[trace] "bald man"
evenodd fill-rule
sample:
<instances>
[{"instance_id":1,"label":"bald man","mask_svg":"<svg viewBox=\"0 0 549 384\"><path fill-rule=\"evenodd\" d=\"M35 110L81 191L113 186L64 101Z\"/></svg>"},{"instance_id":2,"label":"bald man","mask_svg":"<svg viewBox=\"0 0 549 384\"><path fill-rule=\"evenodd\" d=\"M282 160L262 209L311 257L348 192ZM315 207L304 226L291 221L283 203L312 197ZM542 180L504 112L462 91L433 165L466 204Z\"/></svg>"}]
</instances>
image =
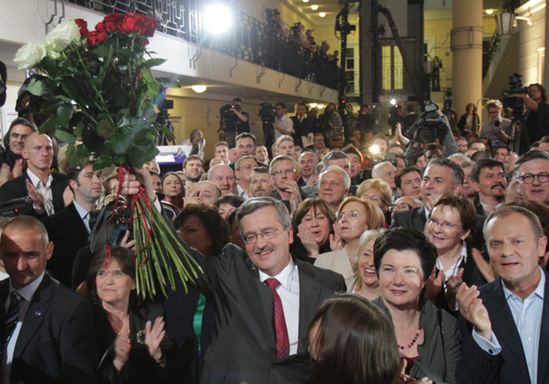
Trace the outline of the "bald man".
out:
<instances>
[{"instance_id":1,"label":"bald man","mask_svg":"<svg viewBox=\"0 0 549 384\"><path fill-rule=\"evenodd\" d=\"M33 133L26 139L22 153L22 158L27 162L27 169L24 174L5 183L0 189L0 203L4 203L13 199L28 197L32 200L32 204L28 204L23 208L22 213L37 216L49 216L59 211L64 208L63 194L68 185L68 179L63 175L51 172L51 168L53 160L53 145L49 136L44 134L37 133Z\"/></svg>"}]
</instances>

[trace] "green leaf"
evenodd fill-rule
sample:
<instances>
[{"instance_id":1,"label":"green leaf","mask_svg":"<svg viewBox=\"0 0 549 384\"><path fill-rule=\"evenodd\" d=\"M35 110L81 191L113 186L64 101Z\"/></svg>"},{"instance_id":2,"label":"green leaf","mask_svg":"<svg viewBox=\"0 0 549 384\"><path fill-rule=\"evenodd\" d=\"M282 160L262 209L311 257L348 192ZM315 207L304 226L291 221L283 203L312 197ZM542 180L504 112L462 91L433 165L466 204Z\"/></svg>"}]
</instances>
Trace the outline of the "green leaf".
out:
<instances>
[{"instance_id":1,"label":"green leaf","mask_svg":"<svg viewBox=\"0 0 549 384\"><path fill-rule=\"evenodd\" d=\"M81 137L85 128L85 126L81 121L80 124L79 122L75 128L74 133L76 137Z\"/></svg>"},{"instance_id":2,"label":"green leaf","mask_svg":"<svg viewBox=\"0 0 549 384\"><path fill-rule=\"evenodd\" d=\"M114 164L111 157L103 155L100 155L94 162L94 167L93 165L94 170L100 170L105 168L112 167Z\"/></svg>"},{"instance_id":3,"label":"green leaf","mask_svg":"<svg viewBox=\"0 0 549 384\"><path fill-rule=\"evenodd\" d=\"M57 128L67 128L69 124L71 118L74 110L71 104L63 104L57 108L57 124L58 124Z\"/></svg>"},{"instance_id":4,"label":"green leaf","mask_svg":"<svg viewBox=\"0 0 549 384\"><path fill-rule=\"evenodd\" d=\"M57 129L54 134L55 137L60 141L69 144L74 144L76 140L76 138L72 133L59 129Z\"/></svg>"},{"instance_id":5,"label":"green leaf","mask_svg":"<svg viewBox=\"0 0 549 384\"><path fill-rule=\"evenodd\" d=\"M111 137L114 134L115 128L112 124L109 119L105 118L101 120L97 126L97 133L98 135L107 139Z\"/></svg>"},{"instance_id":6,"label":"green leaf","mask_svg":"<svg viewBox=\"0 0 549 384\"><path fill-rule=\"evenodd\" d=\"M40 125L39 129L40 133L44 133L50 135L50 136L55 132L56 128L58 125L56 116L50 116L45 122Z\"/></svg>"},{"instance_id":7,"label":"green leaf","mask_svg":"<svg viewBox=\"0 0 549 384\"><path fill-rule=\"evenodd\" d=\"M151 58L153 59L146 60L144 64L147 68L150 68L161 65L162 64L166 61L165 59L157 58Z\"/></svg>"},{"instance_id":8,"label":"green leaf","mask_svg":"<svg viewBox=\"0 0 549 384\"><path fill-rule=\"evenodd\" d=\"M33 95L36 96L43 96L47 91L46 85L44 80L40 80L36 78L32 78L29 83L27 87L27 91Z\"/></svg>"}]
</instances>

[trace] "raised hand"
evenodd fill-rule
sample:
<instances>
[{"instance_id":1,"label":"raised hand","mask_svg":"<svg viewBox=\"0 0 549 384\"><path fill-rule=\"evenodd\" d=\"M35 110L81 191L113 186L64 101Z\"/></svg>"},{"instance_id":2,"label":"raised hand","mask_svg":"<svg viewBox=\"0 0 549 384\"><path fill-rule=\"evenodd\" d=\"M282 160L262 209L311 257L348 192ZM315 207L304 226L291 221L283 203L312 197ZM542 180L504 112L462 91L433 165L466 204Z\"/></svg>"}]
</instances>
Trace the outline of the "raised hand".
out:
<instances>
[{"instance_id":1,"label":"raised hand","mask_svg":"<svg viewBox=\"0 0 549 384\"><path fill-rule=\"evenodd\" d=\"M401 361L401 368L398 383L401 384L433 384L432 380L427 377L419 378L414 378L409 375L404 372L406 372L407 362L404 358Z\"/></svg>"},{"instance_id":2,"label":"raised hand","mask_svg":"<svg viewBox=\"0 0 549 384\"><path fill-rule=\"evenodd\" d=\"M114 350L115 356L113 362L113 364L118 371L122 369L129 359L131 347L129 335L129 316L125 314L122 324L122 326L114 342Z\"/></svg>"},{"instance_id":3,"label":"raised hand","mask_svg":"<svg viewBox=\"0 0 549 384\"><path fill-rule=\"evenodd\" d=\"M33 204L36 211L39 215L45 211L45 204L44 197L38 192L36 188L30 181L31 180L26 179L26 187L28 192L28 196L33 200Z\"/></svg>"},{"instance_id":4,"label":"raised hand","mask_svg":"<svg viewBox=\"0 0 549 384\"><path fill-rule=\"evenodd\" d=\"M302 244L307 251L309 257L317 257L319 254L319 246L314 239L313 235L309 231L304 228L306 224L302 223L298 227L298 231L297 235L301 241Z\"/></svg>"},{"instance_id":5,"label":"raised hand","mask_svg":"<svg viewBox=\"0 0 549 384\"><path fill-rule=\"evenodd\" d=\"M483 276L487 281L489 283L495 280L496 276L495 272L492 266L489 262L485 260L479 249L473 248L472 253L473 258L479 270Z\"/></svg>"},{"instance_id":6,"label":"raised hand","mask_svg":"<svg viewBox=\"0 0 549 384\"><path fill-rule=\"evenodd\" d=\"M475 285L469 287L463 282L458 289L456 295L456 299L459 306L459 310L463 317L473 325L478 333L487 340L491 341L491 336L492 332L491 323L488 312L482 301L483 300L479 297L480 293L478 289Z\"/></svg>"},{"instance_id":7,"label":"raised hand","mask_svg":"<svg viewBox=\"0 0 549 384\"><path fill-rule=\"evenodd\" d=\"M150 355L158 364L162 364L163 360L162 351L160 345L165 335L165 323L162 317L157 317L151 325L151 321L147 321L145 331L146 331L145 338L145 343L148 349Z\"/></svg>"},{"instance_id":8,"label":"raised hand","mask_svg":"<svg viewBox=\"0 0 549 384\"><path fill-rule=\"evenodd\" d=\"M434 267L426 282L425 293L426 298L433 301L439 294L442 288L444 280L444 275L443 271L437 271L437 267Z\"/></svg>"},{"instance_id":9,"label":"raised hand","mask_svg":"<svg viewBox=\"0 0 549 384\"><path fill-rule=\"evenodd\" d=\"M339 228L337 222L333 224L334 234L331 234L329 240L330 238L330 249L333 251L341 249L343 246L343 242L340 236L339 232Z\"/></svg>"}]
</instances>

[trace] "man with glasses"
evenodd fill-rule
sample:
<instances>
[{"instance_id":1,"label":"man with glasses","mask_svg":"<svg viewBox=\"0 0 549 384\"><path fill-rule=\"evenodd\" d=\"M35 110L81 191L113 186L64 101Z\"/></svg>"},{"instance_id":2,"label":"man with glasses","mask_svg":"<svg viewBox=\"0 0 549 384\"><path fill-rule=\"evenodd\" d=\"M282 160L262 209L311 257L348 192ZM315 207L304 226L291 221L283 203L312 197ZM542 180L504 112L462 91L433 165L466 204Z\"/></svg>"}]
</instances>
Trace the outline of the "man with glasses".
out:
<instances>
[{"instance_id":1,"label":"man with glasses","mask_svg":"<svg viewBox=\"0 0 549 384\"><path fill-rule=\"evenodd\" d=\"M275 156L270 165L269 172L273 177L275 188L273 195L276 199L282 200L289 210L293 214L303 199L307 197L302 192L297 182L299 178L299 166L297 162L293 157L286 155Z\"/></svg>"},{"instance_id":2,"label":"man with glasses","mask_svg":"<svg viewBox=\"0 0 549 384\"><path fill-rule=\"evenodd\" d=\"M516 163L515 177L519 180L518 192L522 199L537 201L549 207L549 154L545 151L533 150L522 155Z\"/></svg>"},{"instance_id":3,"label":"man with glasses","mask_svg":"<svg viewBox=\"0 0 549 384\"><path fill-rule=\"evenodd\" d=\"M309 324L321 302L336 292L346 290L342 276L331 271L321 269L292 258L289 248L294 236L289 213L283 203L270 197L248 199L238 210L236 215L247 256L234 246L227 246L221 256L207 260L206 275L215 288L216 304L218 313L217 330L205 355L205 363L202 379L202 383L307 383L311 372L306 358L307 350L306 337Z\"/></svg>"}]
</instances>

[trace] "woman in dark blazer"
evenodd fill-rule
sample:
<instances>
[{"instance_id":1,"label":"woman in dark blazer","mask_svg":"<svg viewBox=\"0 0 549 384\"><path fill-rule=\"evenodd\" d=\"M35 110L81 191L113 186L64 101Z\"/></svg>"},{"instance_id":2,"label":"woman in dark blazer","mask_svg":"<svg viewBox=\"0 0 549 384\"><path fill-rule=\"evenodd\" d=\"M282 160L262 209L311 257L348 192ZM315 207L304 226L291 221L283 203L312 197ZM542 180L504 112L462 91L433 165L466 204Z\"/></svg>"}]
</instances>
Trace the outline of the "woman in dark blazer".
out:
<instances>
[{"instance_id":1,"label":"woman in dark blazer","mask_svg":"<svg viewBox=\"0 0 549 384\"><path fill-rule=\"evenodd\" d=\"M95 322L98 356L98 370L102 383L164 383L169 381L166 366L169 344L164 327L163 312L162 305L155 303L146 304L138 302L135 296L135 260L130 250L120 247L113 247L108 258L105 251L98 254L92 261L89 272L88 286L95 309Z\"/></svg>"},{"instance_id":2,"label":"woman in dark blazer","mask_svg":"<svg viewBox=\"0 0 549 384\"><path fill-rule=\"evenodd\" d=\"M397 228L387 232L378 238L374 245L374 261L379 280L381 296L373 302L391 318L401 359L406 363L406 373L413 378L428 378L437 384L448 383L456 383L456 369L461 353L460 342L455 318L429 301L425 301L423 297L427 279L433 268L437 257L436 250L420 232L406 228Z\"/></svg>"},{"instance_id":3,"label":"woman in dark blazer","mask_svg":"<svg viewBox=\"0 0 549 384\"><path fill-rule=\"evenodd\" d=\"M466 107L466 111L460 118L457 125L459 129L460 133L463 137L467 137L473 133L477 133L478 135L480 124L480 119L477 113L477 109L474 103L469 103Z\"/></svg>"}]
</instances>

